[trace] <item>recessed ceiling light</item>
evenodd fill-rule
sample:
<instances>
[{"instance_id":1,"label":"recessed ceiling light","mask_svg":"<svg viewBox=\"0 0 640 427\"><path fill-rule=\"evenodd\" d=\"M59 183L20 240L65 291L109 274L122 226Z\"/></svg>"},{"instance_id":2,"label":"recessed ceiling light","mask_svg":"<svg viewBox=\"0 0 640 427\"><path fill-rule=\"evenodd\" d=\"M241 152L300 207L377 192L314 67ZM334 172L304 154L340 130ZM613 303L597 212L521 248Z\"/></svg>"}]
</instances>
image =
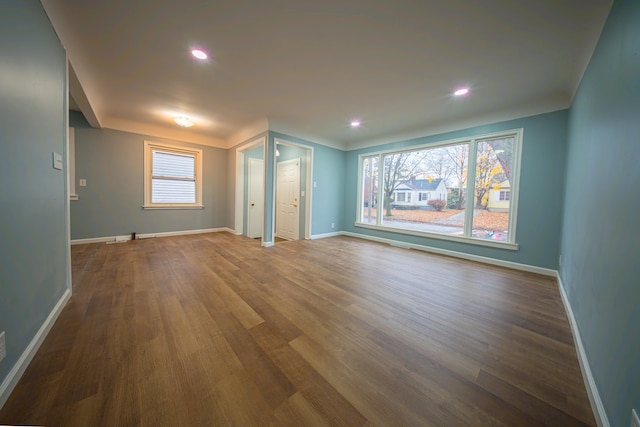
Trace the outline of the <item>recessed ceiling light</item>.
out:
<instances>
[{"instance_id":1,"label":"recessed ceiling light","mask_svg":"<svg viewBox=\"0 0 640 427\"><path fill-rule=\"evenodd\" d=\"M193 126L194 124L194 122L188 118L183 116L178 117L174 118L175 124L176 122L179 126L187 128Z\"/></svg>"},{"instance_id":2,"label":"recessed ceiling light","mask_svg":"<svg viewBox=\"0 0 640 427\"><path fill-rule=\"evenodd\" d=\"M361 123L359 120L353 120L353 122L352 120L350 124L351 126L351 127L355 128L360 127Z\"/></svg>"},{"instance_id":3,"label":"recessed ceiling light","mask_svg":"<svg viewBox=\"0 0 640 427\"><path fill-rule=\"evenodd\" d=\"M456 90L455 89L454 95L457 96L461 96L465 95L469 93L469 88L467 87L462 87L464 88L460 88Z\"/></svg>"},{"instance_id":4,"label":"recessed ceiling light","mask_svg":"<svg viewBox=\"0 0 640 427\"><path fill-rule=\"evenodd\" d=\"M192 56L197 59L202 60L204 60L208 58L208 54L204 51L200 49L193 49L191 52Z\"/></svg>"}]
</instances>

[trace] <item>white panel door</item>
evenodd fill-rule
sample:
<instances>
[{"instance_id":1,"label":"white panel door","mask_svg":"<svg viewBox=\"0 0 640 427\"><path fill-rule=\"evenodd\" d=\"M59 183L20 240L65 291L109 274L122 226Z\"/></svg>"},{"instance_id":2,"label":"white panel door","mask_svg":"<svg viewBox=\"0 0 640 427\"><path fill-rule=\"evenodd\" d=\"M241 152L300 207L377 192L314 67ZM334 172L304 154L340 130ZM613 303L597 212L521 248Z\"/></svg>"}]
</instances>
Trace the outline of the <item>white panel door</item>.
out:
<instances>
[{"instance_id":1,"label":"white panel door","mask_svg":"<svg viewBox=\"0 0 640 427\"><path fill-rule=\"evenodd\" d=\"M299 222L300 176L300 158L277 163L277 176L276 199L277 206L276 221L276 236L289 240L297 240L299 237Z\"/></svg>"},{"instance_id":2,"label":"white panel door","mask_svg":"<svg viewBox=\"0 0 640 427\"><path fill-rule=\"evenodd\" d=\"M253 238L262 237L264 218L264 161L261 159L250 158L248 165L248 189L247 200L248 204L247 209L247 236Z\"/></svg>"}]
</instances>

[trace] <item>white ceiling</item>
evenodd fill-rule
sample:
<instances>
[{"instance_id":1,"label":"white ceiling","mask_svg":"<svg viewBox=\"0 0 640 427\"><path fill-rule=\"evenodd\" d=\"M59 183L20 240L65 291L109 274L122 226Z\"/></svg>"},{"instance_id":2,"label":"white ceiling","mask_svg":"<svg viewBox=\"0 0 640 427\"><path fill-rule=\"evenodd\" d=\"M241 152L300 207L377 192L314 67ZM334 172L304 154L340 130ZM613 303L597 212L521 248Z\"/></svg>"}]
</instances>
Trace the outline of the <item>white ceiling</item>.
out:
<instances>
[{"instance_id":1,"label":"white ceiling","mask_svg":"<svg viewBox=\"0 0 640 427\"><path fill-rule=\"evenodd\" d=\"M337 147L353 148L404 136L432 134L443 130L568 108L606 19L612 0L245 0L227 1L205 0L41 0L68 54L71 66L70 93L92 125L228 147L266 127ZM189 130L178 129L171 117L179 113L193 118L197 124ZM190 49L197 46L210 52L210 61L198 64L189 56ZM463 84L471 86L471 95L454 99L451 90ZM363 122L361 129L350 129L349 122L356 117Z\"/></svg>"}]
</instances>

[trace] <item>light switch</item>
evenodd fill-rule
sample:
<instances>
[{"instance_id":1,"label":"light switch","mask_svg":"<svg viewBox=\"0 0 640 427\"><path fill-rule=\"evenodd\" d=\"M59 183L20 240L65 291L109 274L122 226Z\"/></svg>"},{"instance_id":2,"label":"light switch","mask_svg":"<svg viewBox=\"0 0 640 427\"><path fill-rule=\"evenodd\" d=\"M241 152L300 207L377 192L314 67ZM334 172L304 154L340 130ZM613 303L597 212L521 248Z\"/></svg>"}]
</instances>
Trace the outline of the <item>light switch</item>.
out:
<instances>
[{"instance_id":1,"label":"light switch","mask_svg":"<svg viewBox=\"0 0 640 427\"><path fill-rule=\"evenodd\" d=\"M301 191L301 197L305 197L305 191Z\"/></svg>"},{"instance_id":2,"label":"light switch","mask_svg":"<svg viewBox=\"0 0 640 427\"><path fill-rule=\"evenodd\" d=\"M62 160L62 156L59 154L55 152L52 153L53 159L53 168L58 170L62 170L63 166Z\"/></svg>"},{"instance_id":3,"label":"light switch","mask_svg":"<svg viewBox=\"0 0 640 427\"><path fill-rule=\"evenodd\" d=\"M79 179L79 186L82 187L86 187L87 183L86 179Z\"/></svg>"},{"instance_id":4,"label":"light switch","mask_svg":"<svg viewBox=\"0 0 640 427\"><path fill-rule=\"evenodd\" d=\"M313 183L313 187L316 188L317 187L317 183L315 180Z\"/></svg>"}]
</instances>

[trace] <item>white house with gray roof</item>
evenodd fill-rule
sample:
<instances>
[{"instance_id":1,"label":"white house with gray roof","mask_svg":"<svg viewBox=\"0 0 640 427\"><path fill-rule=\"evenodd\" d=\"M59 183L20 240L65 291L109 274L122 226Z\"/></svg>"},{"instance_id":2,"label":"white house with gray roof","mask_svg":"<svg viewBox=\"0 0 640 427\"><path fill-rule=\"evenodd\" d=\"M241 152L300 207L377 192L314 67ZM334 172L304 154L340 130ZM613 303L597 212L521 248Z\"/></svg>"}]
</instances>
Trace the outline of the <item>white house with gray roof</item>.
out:
<instances>
[{"instance_id":1,"label":"white house with gray roof","mask_svg":"<svg viewBox=\"0 0 640 427\"><path fill-rule=\"evenodd\" d=\"M423 207L427 207L430 200L437 199L447 201L447 189L444 182L440 177L436 179L416 179L405 181L398 186L394 192L394 201L391 206L403 207L414 206Z\"/></svg>"}]
</instances>

